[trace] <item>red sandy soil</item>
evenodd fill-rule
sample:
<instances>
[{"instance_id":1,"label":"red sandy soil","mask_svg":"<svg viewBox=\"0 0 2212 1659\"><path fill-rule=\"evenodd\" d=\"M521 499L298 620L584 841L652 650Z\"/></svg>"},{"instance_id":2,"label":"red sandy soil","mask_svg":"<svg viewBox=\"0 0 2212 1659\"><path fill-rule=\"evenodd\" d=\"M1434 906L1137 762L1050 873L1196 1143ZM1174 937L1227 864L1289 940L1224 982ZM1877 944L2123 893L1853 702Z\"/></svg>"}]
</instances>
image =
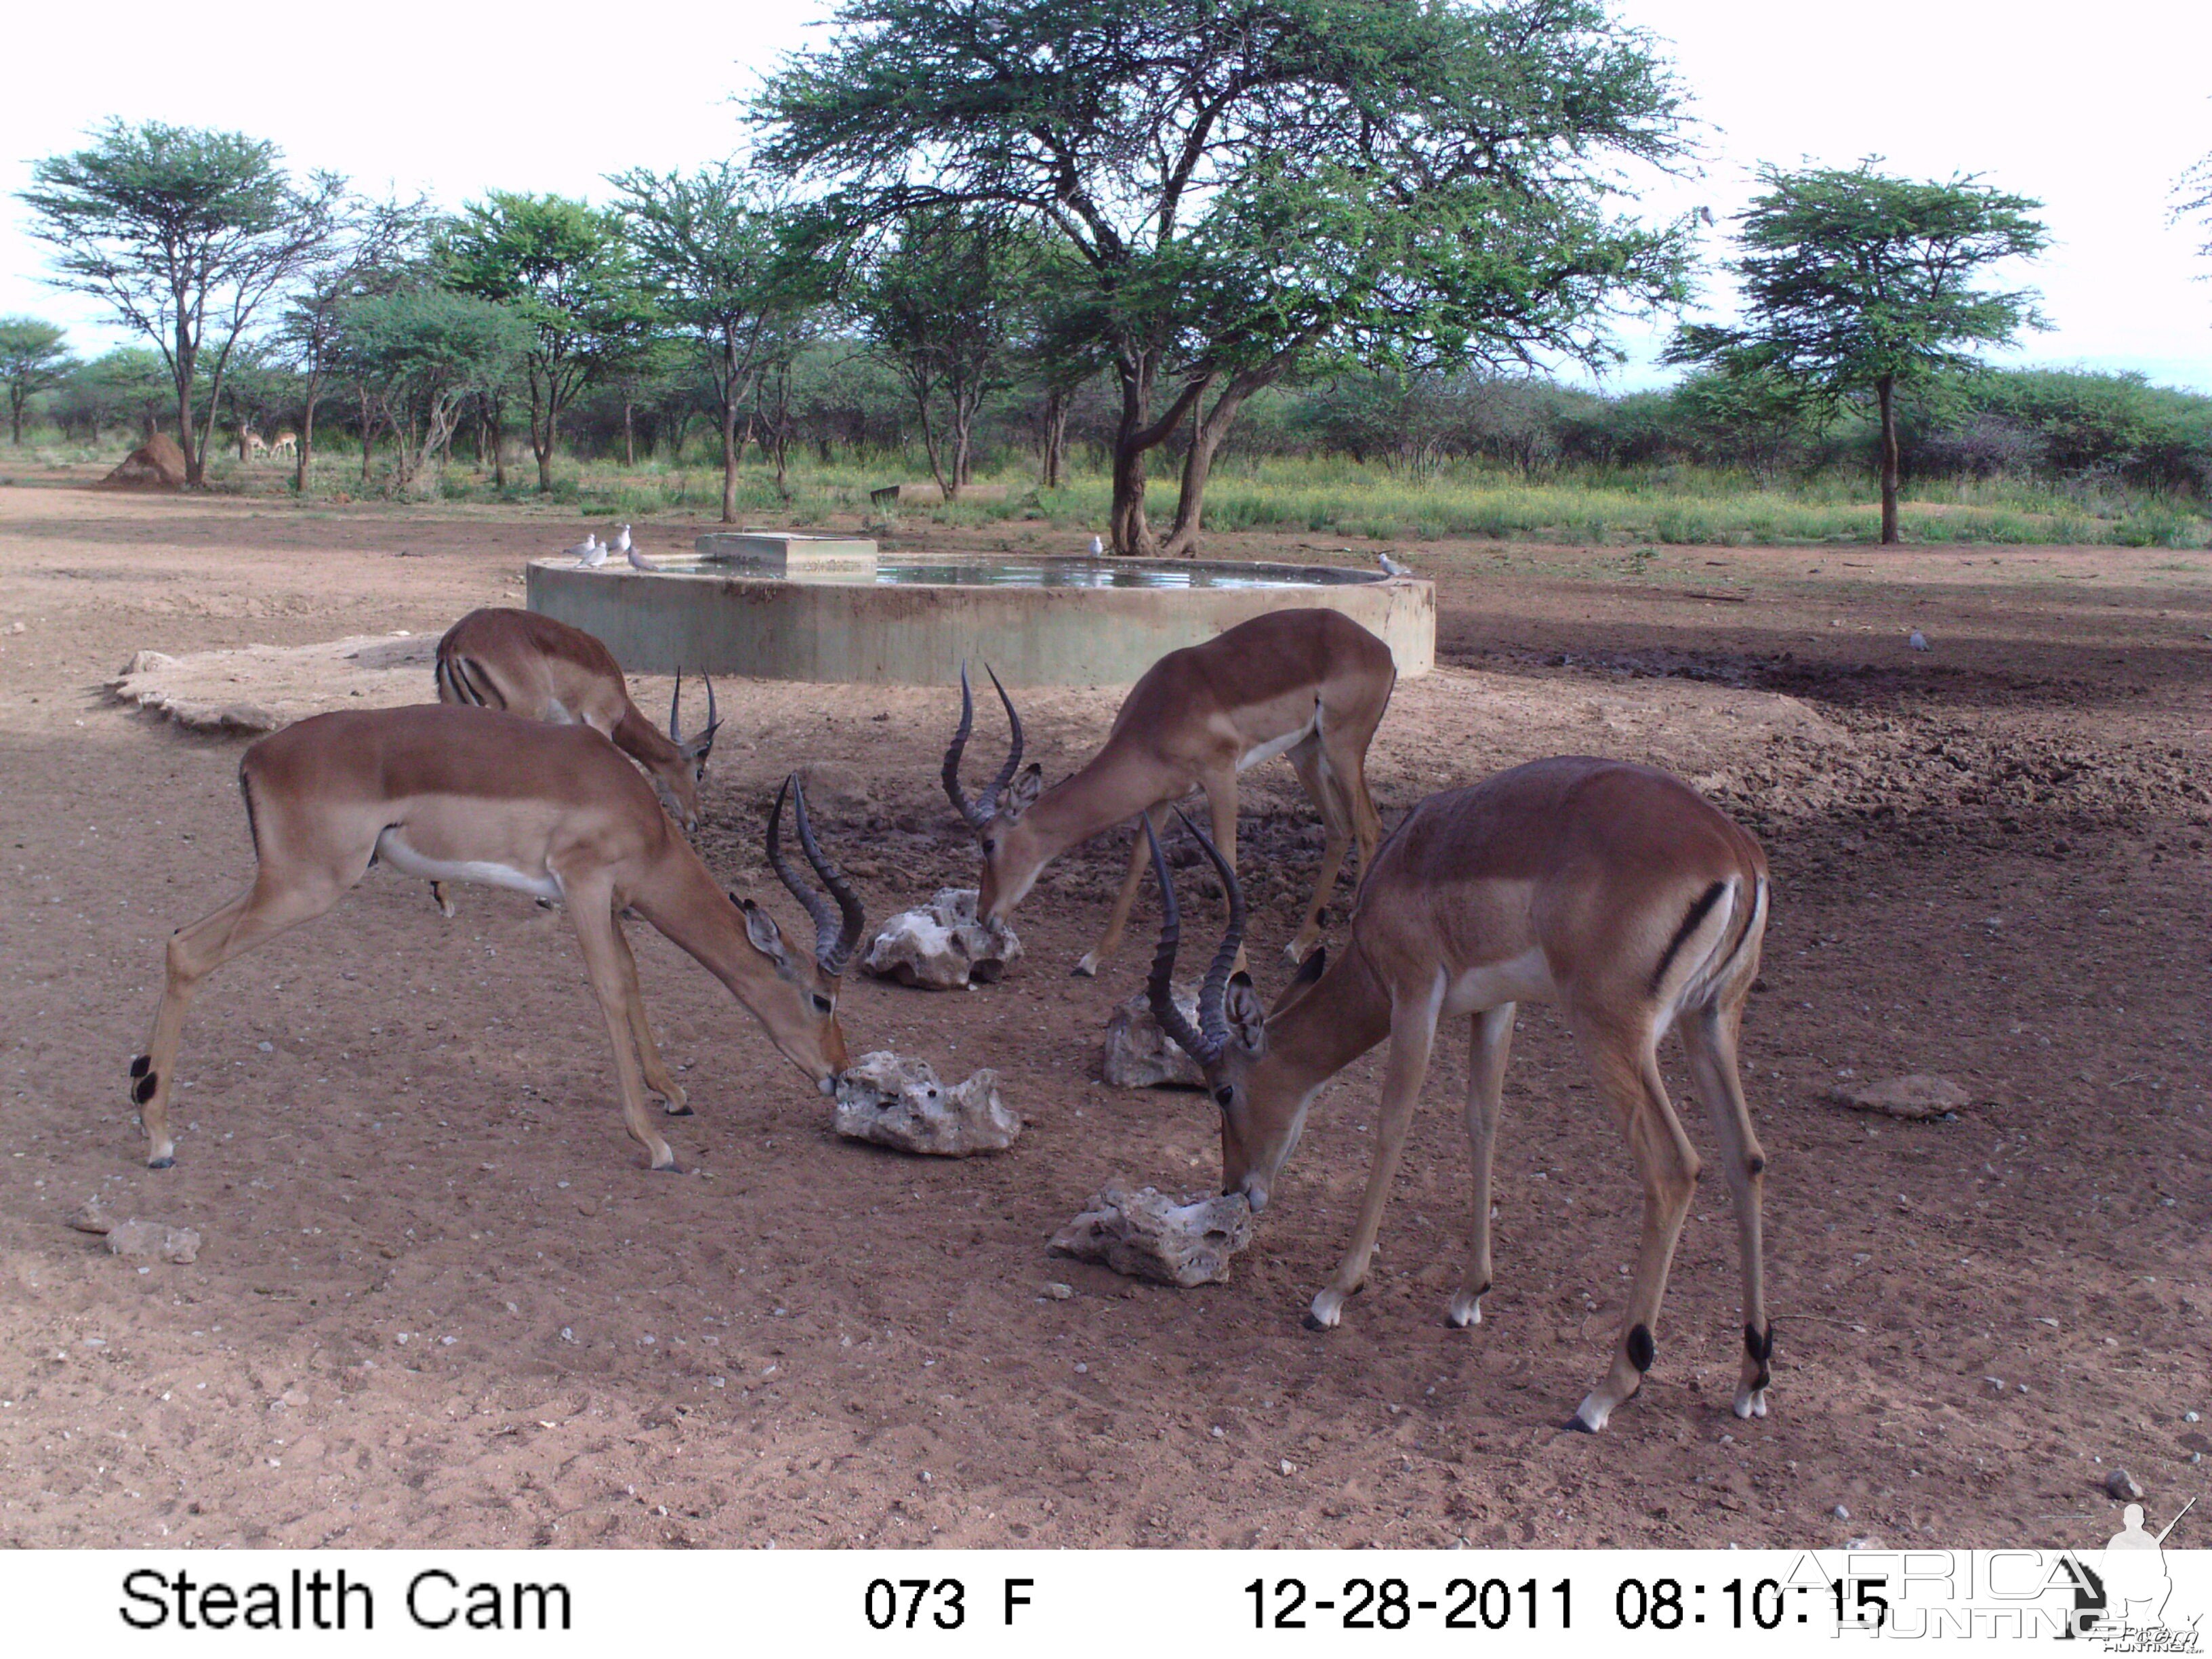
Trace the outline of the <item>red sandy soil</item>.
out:
<instances>
[{"instance_id":1,"label":"red sandy soil","mask_svg":"<svg viewBox=\"0 0 2212 1659\"><path fill-rule=\"evenodd\" d=\"M1016 916L1030 957L1001 985L942 996L855 981L842 1014L853 1045L922 1054L951 1078L988 1064L1030 1128L1002 1158L920 1161L836 1140L823 1104L703 973L638 926L647 1004L699 1114L666 1127L692 1176L648 1176L622 1133L604 1036L564 921L515 896L470 888L448 923L417 884L376 872L331 915L222 969L186 1025L179 1166L149 1173L124 1085L157 997L163 936L240 888L252 867L234 780L241 740L192 734L110 700L103 684L131 653L440 629L472 605L519 601L521 558L576 539L574 515L101 496L52 480L0 489L0 833L9 963L0 988L0 1542L25 1545L1779 1545L2094 1543L2115 1528L2102 1480L2124 1462L2161 1518L2203 1486L2206 1284L2212 556L2156 550L1625 550L1461 543L1396 548L1439 583L1441 670L1401 687L1373 759L1386 822L1429 792L1547 751L1613 753L1677 767L1763 837L1777 876L1773 924L1745 1044L1768 1174L1769 1276L1779 1344L1769 1419L1732 1418L1739 1286L1724 1189L1709 1181L1677 1258L1650 1382L1599 1437L1559 1431L1606 1361L1637 1222L1627 1155L1550 1012L1524 1012L1498 1152L1498 1284L1474 1332L1443 1322L1465 1247L1464 1047L1441 1051L1366 1291L1327 1335L1298 1323L1340 1249L1366 1169L1378 1055L1333 1085L1232 1283L1177 1292L1046 1256L1043 1242L1112 1173L1194 1192L1218 1167L1203 1097L1107 1091L1095 1079L1107 1012L1141 981L1152 907L1101 981L1063 976L1098 927L1127 843L1112 836L1056 866ZM952 709L940 692L729 683L702 851L730 884L797 915L761 870L757 830L776 779L800 762L825 765L822 825L879 917L974 874L974 850L934 781ZM1320 836L1286 767L1252 773L1244 810L1262 990L1273 992ZM1957 1121L1906 1125L1829 1103L1844 1073L1940 1072L1978 1098ZM111 1209L199 1229L199 1261L141 1269L61 1221L93 1193ZM1031 753L1059 777L1103 734L1112 694L1031 693ZM908 542L1073 550L1083 537L1021 526ZM1216 555L1352 560L1328 542L1223 537ZM1694 1141L1711 1146L1674 1050L1663 1057ZM696 526L640 525L641 545L682 545Z\"/></svg>"}]
</instances>

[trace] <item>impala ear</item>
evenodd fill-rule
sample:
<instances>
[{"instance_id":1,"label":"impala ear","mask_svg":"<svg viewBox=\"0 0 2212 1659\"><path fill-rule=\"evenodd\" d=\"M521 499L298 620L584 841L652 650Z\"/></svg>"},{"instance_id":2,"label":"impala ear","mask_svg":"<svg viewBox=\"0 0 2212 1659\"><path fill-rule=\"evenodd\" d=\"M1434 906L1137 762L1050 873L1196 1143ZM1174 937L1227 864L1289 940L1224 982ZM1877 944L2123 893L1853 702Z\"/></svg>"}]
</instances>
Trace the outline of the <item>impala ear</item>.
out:
<instances>
[{"instance_id":1,"label":"impala ear","mask_svg":"<svg viewBox=\"0 0 2212 1659\"><path fill-rule=\"evenodd\" d=\"M1001 814L1011 823L1018 820L1023 813L1038 799L1042 791L1041 763L1032 763L1018 775L1009 788Z\"/></svg>"},{"instance_id":2,"label":"impala ear","mask_svg":"<svg viewBox=\"0 0 2212 1659\"><path fill-rule=\"evenodd\" d=\"M1231 978L1224 994L1224 1014L1232 1038L1249 1058L1257 1059L1266 1047L1266 1014L1249 975L1240 971Z\"/></svg>"},{"instance_id":3,"label":"impala ear","mask_svg":"<svg viewBox=\"0 0 2212 1659\"><path fill-rule=\"evenodd\" d=\"M757 949L781 966L787 965L790 958L778 926L772 916L749 900L738 901L744 915L749 940Z\"/></svg>"}]
</instances>

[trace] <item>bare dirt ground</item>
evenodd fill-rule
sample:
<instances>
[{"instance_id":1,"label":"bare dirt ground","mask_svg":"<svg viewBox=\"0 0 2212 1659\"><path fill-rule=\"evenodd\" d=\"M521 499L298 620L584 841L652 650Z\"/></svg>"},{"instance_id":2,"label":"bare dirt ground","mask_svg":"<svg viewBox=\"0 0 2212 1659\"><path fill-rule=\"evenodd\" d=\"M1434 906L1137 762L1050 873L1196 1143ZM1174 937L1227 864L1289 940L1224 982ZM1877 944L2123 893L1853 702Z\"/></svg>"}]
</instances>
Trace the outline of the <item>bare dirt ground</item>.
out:
<instances>
[{"instance_id":1,"label":"bare dirt ground","mask_svg":"<svg viewBox=\"0 0 2212 1659\"><path fill-rule=\"evenodd\" d=\"M638 927L647 1002L700 1114L667 1127L693 1177L648 1176L623 1135L603 1034L564 921L514 896L471 888L447 923L418 884L376 872L334 913L220 972L186 1026L179 1165L149 1173L124 1083L156 1000L164 935L240 887L252 861L233 778L244 738L188 732L104 689L131 654L437 632L470 605L519 600L521 557L574 540L574 516L108 496L46 482L0 489L0 865L8 916L0 1022L0 1542L25 1545L1589 1545L2094 1542L2114 1529L2102 1480L2124 1462L2162 1517L2204 1486L2207 1279L2212 556L2155 550L1575 550L1475 542L1396 549L1439 582L1442 669L1400 690L1373 765L1386 822L1426 793L1546 752L1651 758L1686 772L1764 838L1778 878L1773 925L1745 1048L1769 1170L1769 1275L1779 1343L1770 1419L1731 1418L1739 1286L1724 1190L1709 1182L1684 1240L1648 1386L1596 1438L1558 1431L1604 1363L1636 1224L1628 1158L1549 1012L1524 1012L1498 1153L1498 1285L1474 1332L1443 1323L1464 1247L1463 1045L1437 1065L1367 1291L1326 1336L1298 1324L1342 1243L1365 1170L1379 1054L1334 1085L1231 1284L1178 1293L1045 1256L1043 1242L1111 1173L1196 1191L1218 1162L1202 1097L1106 1091L1095 1079L1107 1012L1141 981L1146 930L1097 983L1062 976L1097 929L1127 845L1111 837L1056 867L1016 918L1031 956L1006 983L947 996L855 981L842 1004L852 1045L920 1053L951 1077L989 1064L1030 1128L1005 1157L919 1161L836 1140L823 1104L703 973ZM729 684L702 850L721 874L799 919L760 867L757 825L785 770L822 763L827 831L878 916L975 874L973 850L934 781L952 708L935 692ZM1263 990L1273 992L1320 836L1286 768L1268 768L1244 805ZM1828 1103L1839 1075L1937 1071L1978 1097L1957 1121L1904 1125ZM141 1268L61 1223L91 1193L112 1209L198 1228L199 1261ZM1033 755L1060 776L1103 733L1115 696L1073 690L1026 697ZM1224 537L1215 553L1342 559L1328 544ZM1672 1049L1665 1058L1694 1140L1710 1145ZM1016 526L1004 544L1057 548L1068 534ZM693 531L641 525L648 547Z\"/></svg>"}]
</instances>

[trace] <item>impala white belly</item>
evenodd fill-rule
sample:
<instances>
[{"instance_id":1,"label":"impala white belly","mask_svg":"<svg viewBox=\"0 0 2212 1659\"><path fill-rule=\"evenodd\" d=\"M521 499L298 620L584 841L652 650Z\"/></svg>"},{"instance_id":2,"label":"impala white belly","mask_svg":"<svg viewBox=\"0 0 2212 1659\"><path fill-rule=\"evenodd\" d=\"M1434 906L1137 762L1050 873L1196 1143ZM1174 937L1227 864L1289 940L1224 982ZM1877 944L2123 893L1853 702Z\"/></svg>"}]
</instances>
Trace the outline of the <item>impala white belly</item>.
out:
<instances>
[{"instance_id":1,"label":"impala white belly","mask_svg":"<svg viewBox=\"0 0 2212 1659\"><path fill-rule=\"evenodd\" d=\"M1240 774L1285 752L1315 733L1320 723L1320 708L1317 703L1314 715L1302 728L1255 747L1240 757L1237 763L1237 769Z\"/></svg>"},{"instance_id":2,"label":"impala white belly","mask_svg":"<svg viewBox=\"0 0 2212 1659\"><path fill-rule=\"evenodd\" d=\"M538 897L558 900L562 896L560 885L549 871L533 872L489 860L447 860L427 858L408 845L396 828L388 828L380 835L375 847L378 858L400 874L439 882L460 882L502 887Z\"/></svg>"},{"instance_id":3,"label":"impala white belly","mask_svg":"<svg viewBox=\"0 0 2212 1659\"><path fill-rule=\"evenodd\" d=\"M1542 951L1534 947L1518 957L1469 969L1454 978L1448 986L1442 1012L1452 1015L1468 1015L1511 1002L1553 1000L1557 993Z\"/></svg>"}]
</instances>

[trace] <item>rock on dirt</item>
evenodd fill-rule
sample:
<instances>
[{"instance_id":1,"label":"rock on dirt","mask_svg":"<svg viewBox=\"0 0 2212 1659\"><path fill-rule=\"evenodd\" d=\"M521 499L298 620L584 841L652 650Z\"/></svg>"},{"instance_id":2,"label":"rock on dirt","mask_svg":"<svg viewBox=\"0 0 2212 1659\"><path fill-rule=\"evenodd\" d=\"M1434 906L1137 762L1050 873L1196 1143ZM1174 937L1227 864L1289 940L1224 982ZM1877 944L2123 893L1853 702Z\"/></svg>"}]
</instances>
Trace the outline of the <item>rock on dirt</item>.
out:
<instances>
[{"instance_id":1,"label":"rock on dirt","mask_svg":"<svg viewBox=\"0 0 2212 1659\"><path fill-rule=\"evenodd\" d=\"M1974 1100L1970 1092L1949 1079L1929 1074L1905 1074L1863 1083L1842 1085L1831 1090L1830 1098L1838 1104L1910 1121L1933 1119L1966 1109Z\"/></svg>"},{"instance_id":2,"label":"rock on dirt","mask_svg":"<svg viewBox=\"0 0 2212 1659\"><path fill-rule=\"evenodd\" d=\"M955 1087L943 1085L927 1062L903 1058L887 1050L866 1054L843 1073L837 1087L832 1127L842 1135L928 1156L963 1157L1006 1150L1021 1132L1022 1121L999 1097L994 1072L984 1068Z\"/></svg>"},{"instance_id":3,"label":"rock on dirt","mask_svg":"<svg viewBox=\"0 0 2212 1659\"><path fill-rule=\"evenodd\" d=\"M1253 1212L1243 1194L1205 1196L1177 1201L1149 1186L1132 1191L1119 1182L1110 1182L1048 1244L1052 1253L1101 1262L1120 1273L1185 1288L1226 1280L1231 1259L1249 1243L1253 1236Z\"/></svg>"},{"instance_id":4,"label":"rock on dirt","mask_svg":"<svg viewBox=\"0 0 2212 1659\"><path fill-rule=\"evenodd\" d=\"M919 989L951 989L994 982L1022 957L1022 945L1012 928L1001 921L987 927L976 918L976 890L940 889L927 907L896 915L875 936L860 961L865 972Z\"/></svg>"},{"instance_id":5,"label":"rock on dirt","mask_svg":"<svg viewBox=\"0 0 2212 1659\"><path fill-rule=\"evenodd\" d=\"M173 1263L185 1264L196 1261L202 1235L193 1229L171 1227L163 1224L133 1218L112 1224L106 1232L106 1245L111 1254L132 1258L158 1258Z\"/></svg>"},{"instance_id":6,"label":"rock on dirt","mask_svg":"<svg viewBox=\"0 0 2212 1659\"><path fill-rule=\"evenodd\" d=\"M110 1232L115 1224L113 1218L107 1213L99 1195L94 1194L64 1217L64 1224L78 1231L96 1235L105 1235Z\"/></svg>"},{"instance_id":7,"label":"rock on dirt","mask_svg":"<svg viewBox=\"0 0 2212 1659\"><path fill-rule=\"evenodd\" d=\"M2103 1488L2113 1500L2124 1502L2138 1500L2145 1496L2144 1489L2124 1468L2115 1468L2107 1474Z\"/></svg>"},{"instance_id":8,"label":"rock on dirt","mask_svg":"<svg viewBox=\"0 0 2212 1659\"><path fill-rule=\"evenodd\" d=\"M1166 1086L1198 1088L1205 1086L1205 1077L1197 1062L1168 1036L1152 1014L1146 994L1140 991L1115 1007L1106 1028L1101 1077L1108 1085L1135 1089ZM1194 1027L1198 1024L1195 989L1184 985L1173 988L1175 1004Z\"/></svg>"},{"instance_id":9,"label":"rock on dirt","mask_svg":"<svg viewBox=\"0 0 2212 1659\"><path fill-rule=\"evenodd\" d=\"M150 650L136 651L107 688L117 699L158 712L189 728L215 732L265 732L331 709L391 707L429 701L436 640L425 635L359 635L295 647L260 645L177 655Z\"/></svg>"}]
</instances>

